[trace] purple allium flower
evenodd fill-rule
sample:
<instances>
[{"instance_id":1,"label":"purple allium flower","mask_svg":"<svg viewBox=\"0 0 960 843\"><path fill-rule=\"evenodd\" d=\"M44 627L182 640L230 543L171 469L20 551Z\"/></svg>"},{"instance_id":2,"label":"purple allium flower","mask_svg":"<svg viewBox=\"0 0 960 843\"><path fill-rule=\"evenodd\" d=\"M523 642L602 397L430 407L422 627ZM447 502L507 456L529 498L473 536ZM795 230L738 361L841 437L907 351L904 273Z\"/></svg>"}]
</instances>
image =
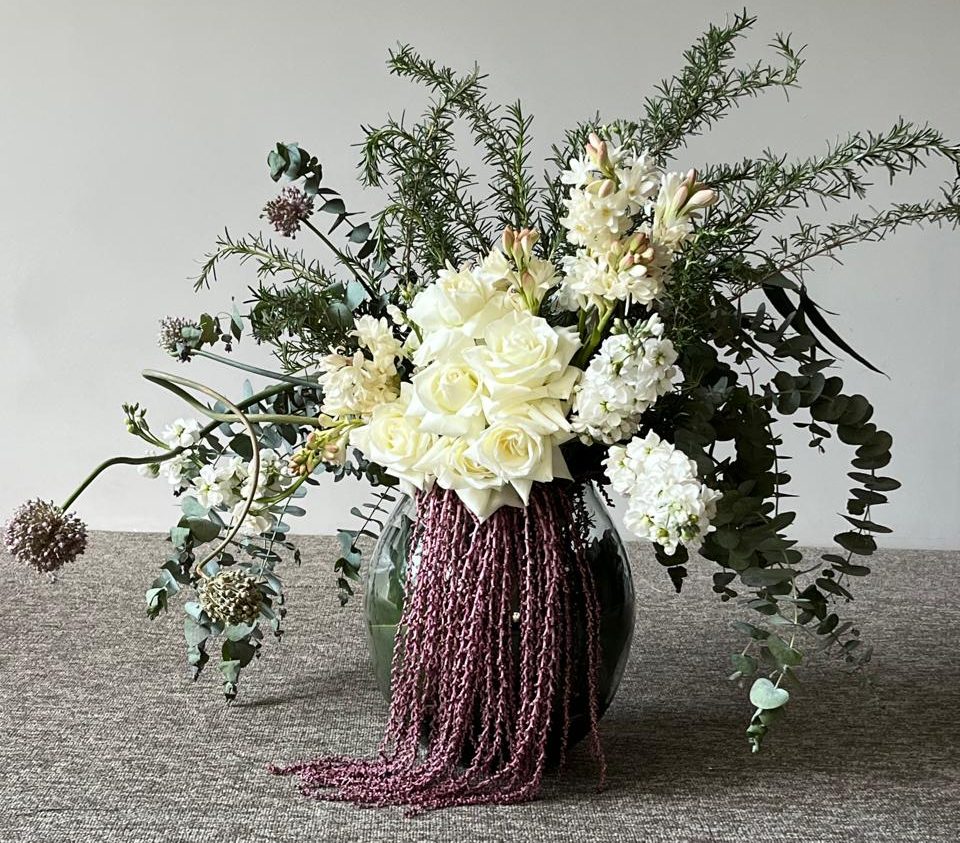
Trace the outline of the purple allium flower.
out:
<instances>
[{"instance_id":1,"label":"purple allium flower","mask_svg":"<svg viewBox=\"0 0 960 843\"><path fill-rule=\"evenodd\" d=\"M18 506L4 529L3 538L7 550L19 561L32 567L41 572L53 572L83 553L87 542L87 527L74 513L66 513L52 502L35 499Z\"/></svg>"},{"instance_id":2,"label":"purple allium flower","mask_svg":"<svg viewBox=\"0 0 960 843\"><path fill-rule=\"evenodd\" d=\"M234 625L251 623L259 615L262 599L257 579L239 568L230 568L219 571L215 576L203 581L198 588L198 596L201 607L213 620L226 624Z\"/></svg>"},{"instance_id":3,"label":"purple allium flower","mask_svg":"<svg viewBox=\"0 0 960 843\"><path fill-rule=\"evenodd\" d=\"M199 326L192 320L184 317L172 317L168 316L160 320L160 325L158 335L158 344L160 348L172 356L183 358L187 343L182 333L184 328L195 328L199 330Z\"/></svg>"},{"instance_id":4,"label":"purple allium flower","mask_svg":"<svg viewBox=\"0 0 960 843\"><path fill-rule=\"evenodd\" d=\"M293 238L300 229L300 222L310 217L314 210L313 199L296 187L289 186L283 189L280 195L265 205L261 217L266 217L275 230L283 236Z\"/></svg>"}]
</instances>

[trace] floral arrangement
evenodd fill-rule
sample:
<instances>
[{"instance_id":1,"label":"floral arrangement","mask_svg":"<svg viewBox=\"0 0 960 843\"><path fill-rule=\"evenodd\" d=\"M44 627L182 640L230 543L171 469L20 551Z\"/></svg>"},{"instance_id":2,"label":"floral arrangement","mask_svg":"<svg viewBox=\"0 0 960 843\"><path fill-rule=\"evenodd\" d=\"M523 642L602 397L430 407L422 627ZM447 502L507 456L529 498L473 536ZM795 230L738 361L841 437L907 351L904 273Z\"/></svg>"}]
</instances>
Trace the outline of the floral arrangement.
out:
<instances>
[{"instance_id":1,"label":"floral arrangement","mask_svg":"<svg viewBox=\"0 0 960 843\"><path fill-rule=\"evenodd\" d=\"M883 527L872 515L899 483L881 473L891 460L891 436L874 423L868 399L845 391L831 348L873 368L834 331L806 285L808 269L854 243L878 240L907 224L958 225L960 201L955 173L939 197L779 233L793 210L864 198L875 169L895 178L940 159L960 173L960 147L930 127L899 120L885 132L852 135L811 157L793 161L774 153L686 170L671 163L689 137L706 131L748 97L794 86L803 60L785 36L772 43L782 64L733 65L736 43L755 22L745 13L709 30L685 53L685 67L641 104L638 119L586 120L565 134L539 184L529 160L531 119L518 104L492 105L477 70L462 76L403 47L390 55L390 72L424 84L433 96L421 120L366 129L360 181L385 193L384 207L364 220L326 183L320 162L295 143L280 143L268 156L270 177L287 185L262 211L269 225L284 239L308 231L327 247L339 270L259 235L220 238L195 283L209 286L227 258L257 267L248 311L162 320L159 344L179 361L213 360L269 381L234 403L191 379L152 371L144 376L181 396L204 420L181 418L155 434L138 405L125 405L126 427L150 446L147 455L109 459L61 506L34 500L15 512L3 535L10 553L40 571L54 571L84 551L86 530L68 508L88 484L109 465L130 464L166 481L182 503L182 517L170 532L170 553L145 598L151 618L185 594L187 658L198 675L219 639L224 691L234 697L240 671L261 653L265 629L280 635L285 608L279 567L284 553L300 558L286 524L318 474L368 479L378 489L356 529L340 530L342 553L333 566L345 602L359 579L363 539L372 539L399 492L417 499L417 586L405 610L385 752L379 760L326 759L294 766L308 792L370 804L404 804L419 809L535 796L548 757L545 734L556 706L568 710L572 674L559 643L586 629L591 690L596 677L596 607L577 499L550 492L591 484L623 495L629 533L648 542L678 592L697 552L696 574L711 569L715 594L747 617L734 622L745 643L732 657L732 681L750 681L747 738L755 751L784 708L800 665L819 651L862 664L871 651L842 611ZM794 546L778 425L786 418L807 433L814 452L833 438L852 448L850 493L834 550L812 560ZM501 666L505 690L479 702L490 656L513 647L508 620L492 632L479 615L505 598L492 582L513 582L521 603L500 608L524 629L518 659L537 666L536 677ZM224 354L245 338L272 347L280 370L266 371ZM457 158L454 127L462 121L471 132L489 172L482 180ZM467 643L446 650L436 615L445 607ZM590 690L590 734L599 759L597 694ZM431 716L433 738L424 762L417 750ZM524 593L546 608L546 621L524 605ZM471 738L469 724L480 709L484 732ZM521 725L501 737L506 711ZM477 754L465 773L458 766L469 747ZM422 681L429 666L451 680Z\"/></svg>"}]
</instances>

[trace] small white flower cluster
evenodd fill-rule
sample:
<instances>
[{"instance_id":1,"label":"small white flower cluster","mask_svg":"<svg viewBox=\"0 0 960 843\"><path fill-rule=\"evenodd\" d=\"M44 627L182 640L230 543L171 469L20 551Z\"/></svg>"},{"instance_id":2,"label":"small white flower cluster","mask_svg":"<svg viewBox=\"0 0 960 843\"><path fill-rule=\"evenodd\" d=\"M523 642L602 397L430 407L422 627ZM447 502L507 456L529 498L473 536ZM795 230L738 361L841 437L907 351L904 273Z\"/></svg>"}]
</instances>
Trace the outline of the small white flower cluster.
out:
<instances>
[{"instance_id":1,"label":"small white flower cluster","mask_svg":"<svg viewBox=\"0 0 960 843\"><path fill-rule=\"evenodd\" d=\"M294 481L287 469L285 459L274 449L261 449L260 454L260 471L254 482L250 463L237 455L226 461L198 466L197 459L188 451L170 459L139 466L138 473L150 478L163 477L178 490L186 490L186 495L195 499L204 509L217 509L229 513L229 524L234 524L239 517L252 485L256 481L256 495L257 499L278 495ZM169 448L183 447L188 448L200 443L200 423L194 419L178 419L162 431L160 438ZM259 534L271 528L276 521L266 505L255 503L246 517L239 531L247 535ZM160 451L151 448L150 455L160 455Z\"/></svg>"},{"instance_id":2,"label":"small white flower cluster","mask_svg":"<svg viewBox=\"0 0 960 843\"><path fill-rule=\"evenodd\" d=\"M399 380L396 362L402 351L401 345L387 319L364 315L357 320L353 335L357 338L359 349L351 356L331 353L321 361L320 367L323 373L318 380L323 390L324 400L322 412L336 418L354 417L367 418L377 406L396 399L399 393Z\"/></svg>"},{"instance_id":3,"label":"small white flower cluster","mask_svg":"<svg viewBox=\"0 0 960 843\"><path fill-rule=\"evenodd\" d=\"M559 296L560 304L570 310L603 309L620 302L649 306L662 294L675 253L692 233L695 216L717 200L715 192L698 183L696 172L662 174L648 155L632 156L621 148L614 148L595 134L591 134L582 157L570 160L570 169L561 176L563 182L572 186L564 202L568 214L559 221L567 230L567 240L579 250L563 260L564 277Z\"/></svg>"},{"instance_id":4,"label":"small white flower cluster","mask_svg":"<svg viewBox=\"0 0 960 843\"><path fill-rule=\"evenodd\" d=\"M256 499L278 495L292 482L292 477L285 470L285 461L279 453L272 449L262 449L260 453L260 470L255 480L251 471L251 463L237 456L221 463L204 465L188 489L187 495L194 497L203 508L230 511L229 523L233 526L241 515L246 498L252 491L251 487L256 482ZM240 528L241 533L247 535L257 535L271 528L276 520L266 505L254 504Z\"/></svg>"},{"instance_id":5,"label":"small white flower cluster","mask_svg":"<svg viewBox=\"0 0 960 843\"><path fill-rule=\"evenodd\" d=\"M137 471L143 476L152 478L163 477L176 490L188 487L192 479L197 476L197 464L188 451L167 460L157 463L150 463L138 466ZM180 418L165 427L159 437L170 450L179 447L189 448L199 443L201 427L198 420ZM158 455L163 452L155 448L150 448L147 456Z\"/></svg>"},{"instance_id":6,"label":"small white flower cluster","mask_svg":"<svg viewBox=\"0 0 960 843\"><path fill-rule=\"evenodd\" d=\"M650 430L644 438L635 437L625 446L611 446L605 463L606 473L614 488L629 499L624 521L626 527L638 537L661 545L668 555L673 555L680 544L697 548L705 535L713 529L710 522L716 516L716 502L722 495L704 484L698 479L696 464L682 452Z\"/></svg>"},{"instance_id":7,"label":"small white flower cluster","mask_svg":"<svg viewBox=\"0 0 960 843\"><path fill-rule=\"evenodd\" d=\"M683 375L675 365L677 354L671 341L664 338L664 324L655 312L645 321L621 333L614 333L604 341L590 363L575 391L571 421L572 429L588 444L595 441L610 445L624 440L637 433L641 415L663 395L673 390Z\"/></svg>"},{"instance_id":8,"label":"small white flower cluster","mask_svg":"<svg viewBox=\"0 0 960 843\"><path fill-rule=\"evenodd\" d=\"M570 476L558 446L572 436L566 417L572 390L581 372L569 364L581 343L574 328L556 328L534 313L543 295L557 281L551 267L529 254L536 235L524 231L504 239L505 253L495 250L476 268L469 265L442 270L435 281L417 294L404 316L417 330L410 335L409 350L417 370L395 401L380 404L373 412L369 423L351 432L351 444L396 476L406 488L428 489L433 483L454 490L478 517L485 518L502 505L525 505L534 483Z\"/></svg>"}]
</instances>

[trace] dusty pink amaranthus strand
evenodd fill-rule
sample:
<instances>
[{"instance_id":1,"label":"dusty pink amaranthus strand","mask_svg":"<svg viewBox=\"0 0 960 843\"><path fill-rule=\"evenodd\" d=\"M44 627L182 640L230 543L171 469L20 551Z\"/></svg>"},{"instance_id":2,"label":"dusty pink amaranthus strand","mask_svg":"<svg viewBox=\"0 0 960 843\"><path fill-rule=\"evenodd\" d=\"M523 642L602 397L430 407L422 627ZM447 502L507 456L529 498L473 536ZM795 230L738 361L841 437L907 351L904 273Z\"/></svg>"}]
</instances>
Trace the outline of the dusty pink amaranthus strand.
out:
<instances>
[{"instance_id":1,"label":"dusty pink amaranthus strand","mask_svg":"<svg viewBox=\"0 0 960 843\"><path fill-rule=\"evenodd\" d=\"M377 758L333 756L269 769L281 775L297 775L302 793L324 800L352 802L364 806L403 805L410 814L458 805L519 803L537 797L547 764L552 733L558 738L561 764L570 740L571 704L580 684L575 665L578 638L585 648L590 748L600 767L600 787L605 781L605 765L598 733L599 609L593 577L585 550L587 523L582 500L573 484L535 485L527 509L503 507L481 525L453 492L439 489L420 495L411 558L417 559L399 629L392 667L392 698L388 725Z\"/></svg>"}]
</instances>

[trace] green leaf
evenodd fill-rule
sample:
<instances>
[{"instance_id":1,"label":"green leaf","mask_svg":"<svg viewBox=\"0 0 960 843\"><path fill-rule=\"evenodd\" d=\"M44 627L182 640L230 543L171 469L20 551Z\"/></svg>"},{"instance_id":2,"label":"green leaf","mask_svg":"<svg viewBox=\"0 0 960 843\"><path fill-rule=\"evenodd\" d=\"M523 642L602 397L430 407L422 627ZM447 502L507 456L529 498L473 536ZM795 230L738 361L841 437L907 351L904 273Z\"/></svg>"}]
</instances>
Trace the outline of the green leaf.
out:
<instances>
[{"instance_id":1,"label":"green leaf","mask_svg":"<svg viewBox=\"0 0 960 843\"><path fill-rule=\"evenodd\" d=\"M170 529L170 538L173 545L179 549L184 547L190 535L190 530L186 527L178 526Z\"/></svg>"},{"instance_id":2,"label":"green leaf","mask_svg":"<svg viewBox=\"0 0 960 843\"><path fill-rule=\"evenodd\" d=\"M846 515L841 516L854 526L862 530L879 534L888 534L893 532L891 528L877 524L871 521L856 518Z\"/></svg>"},{"instance_id":3,"label":"green leaf","mask_svg":"<svg viewBox=\"0 0 960 843\"><path fill-rule=\"evenodd\" d=\"M770 653L780 666L795 666L801 663L802 659L802 654L790 646L778 636L771 634L766 641L767 647Z\"/></svg>"},{"instance_id":4,"label":"green leaf","mask_svg":"<svg viewBox=\"0 0 960 843\"><path fill-rule=\"evenodd\" d=\"M364 243L369 237L372 230L370 224L366 222L354 227L349 234L348 238L351 242L358 243Z\"/></svg>"},{"instance_id":5,"label":"green leaf","mask_svg":"<svg viewBox=\"0 0 960 843\"><path fill-rule=\"evenodd\" d=\"M847 531L834 536L834 541L846 550L859 555L871 555L877 548L875 540L870 536L851 531Z\"/></svg>"},{"instance_id":6,"label":"green leaf","mask_svg":"<svg viewBox=\"0 0 960 843\"><path fill-rule=\"evenodd\" d=\"M198 500L190 495L187 495L182 498L181 505L181 510L185 516L199 518L206 518L208 514L208 510L200 504Z\"/></svg>"},{"instance_id":7,"label":"green leaf","mask_svg":"<svg viewBox=\"0 0 960 843\"><path fill-rule=\"evenodd\" d=\"M772 710L782 707L789 701L790 695L786 689L776 687L769 679L762 677L756 680L751 688L750 695L750 702L757 708L763 710Z\"/></svg>"},{"instance_id":8,"label":"green leaf","mask_svg":"<svg viewBox=\"0 0 960 843\"><path fill-rule=\"evenodd\" d=\"M200 544L212 541L218 537L220 533L220 526L213 522L205 518L198 518L190 517L185 519L190 532Z\"/></svg>"},{"instance_id":9,"label":"green leaf","mask_svg":"<svg viewBox=\"0 0 960 843\"><path fill-rule=\"evenodd\" d=\"M746 677L752 675L756 672L758 665L757 660L753 657L742 654L731 654L731 660L736 670Z\"/></svg>"},{"instance_id":10,"label":"green leaf","mask_svg":"<svg viewBox=\"0 0 960 843\"><path fill-rule=\"evenodd\" d=\"M320 207L320 211L331 214L342 215L347 211L343 200L339 198L334 198L327 201Z\"/></svg>"},{"instance_id":11,"label":"green leaf","mask_svg":"<svg viewBox=\"0 0 960 843\"><path fill-rule=\"evenodd\" d=\"M790 581L794 578L796 572L789 568L768 568L750 567L740 573L740 579L747 585L753 587L764 587Z\"/></svg>"},{"instance_id":12,"label":"green leaf","mask_svg":"<svg viewBox=\"0 0 960 843\"><path fill-rule=\"evenodd\" d=\"M763 640L767 638L768 633L764 630L752 624L741 621L735 621L733 624L733 628L743 634L747 635L756 640Z\"/></svg>"}]
</instances>

